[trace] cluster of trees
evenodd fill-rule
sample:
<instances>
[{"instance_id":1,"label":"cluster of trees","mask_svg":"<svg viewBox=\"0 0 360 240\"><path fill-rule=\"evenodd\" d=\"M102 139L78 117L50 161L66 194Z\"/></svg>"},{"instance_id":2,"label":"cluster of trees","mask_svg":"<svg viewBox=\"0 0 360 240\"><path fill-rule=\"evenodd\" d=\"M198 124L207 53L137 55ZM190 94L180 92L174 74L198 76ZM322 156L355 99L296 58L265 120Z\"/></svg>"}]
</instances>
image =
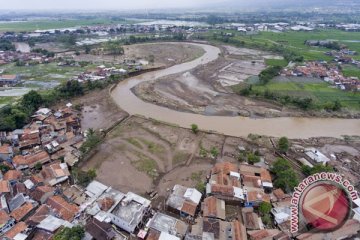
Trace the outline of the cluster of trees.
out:
<instances>
[{"instance_id":1,"label":"cluster of trees","mask_svg":"<svg viewBox=\"0 0 360 240\"><path fill-rule=\"evenodd\" d=\"M63 34L65 35L61 35L57 37L57 41L69 46L74 46L76 44L77 38L75 34Z\"/></svg>"},{"instance_id":2,"label":"cluster of trees","mask_svg":"<svg viewBox=\"0 0 360 240\"><path fill-rule=\"evenodd\" d=\"M307 165L303 165L301 168L302 172L305 176L309 176L317 173L326 172L332 172L335 170L330 166L319 164L318 164L311 167Z\"/></svg>"},{"instance_id":3,"label":"cluster of trees","mask_svg":"<svg viewBox=\"0 0 360 240\"><path fill-rule=\"evenodd\" d=\"M305 41L305 44L312 46L317 46L326 48L334 50L339 50L343 47L347 47L344 45L342 46L339 42L333 41Z\"/></svg>"},{"instance_id":4,"label":"cluster of trees","mask_svg":"<svg viewBox=\"0 0 360 240\"><path fill-rule=\"evenodd\" d=\"M205 20L205 22L211 25L220 24L222 24L226 22L226 19L223 18L215 15L209 15Z\"/></svg>"},{"instance_id":5,"label":"cluster of trees","mask_svg":"<svg viewBox=\"0 0 360 240\"><path fill-rule=\"evenodd\" d=\"M245 161L252 165L261 161L260 156L259 150L258 152L257 150L253 152L249 151L240 151L240 152L237 158L239 160L237 161L243 162Z\"/></svg>"},{"instance_id":6,"label":"cluster of trees","mask_svg":"<svg viewBox=\"0 0 360 240\"><path fill-rule=\"evenodd\" d=\"M38 48L34 48L36 49L32 49L31 52L40 53L48 57L54 57L55 55L55 53L47 50L46 49Z\"/></svg>"},{"instance_id":7,"label":"cluster of trees","mask_svg":"<svg viewBox=\"0 0 360 240\"><path fill-rule=\"evenodd\" d=\"M90 151L96 147L102 140L103 139L101 135L97 132L90 128L87 133L86 140L82 145L80 148L81 153L84 154L88 153Z\"/></svg>"},{"instance_id":8,"label":"cluster of trees","mask_svg":"<svg viewBox=\"0 0 360 240\"><path fill-rule=\"evenodd\" d=\"M324 106L324 109L328 111L340 111L342 109L342 105L340 101L338 100L334 100L336 101L326 103Z\"/></svg>"},{"instance_id":9,"label":"cluster of trees","mask_svg":"<svg viewBox=\"0 0 360 240\"><path fill-rule=\"evenodd\" d=\"M57 232L54 236L54 240L81 240L83 239L85 235L85 231L83 227L79 225L78 225L71 228L67 227L63 228L62 230Z\"/></svg>"},{"instance_id":10,"label":"cluster of trees","mask_svg":"<svg viewBox=\"0 0 360 240\"><path fill-rule=\"evenodd\" d=\"M259 206L259 212L262 220L265 225L268 225L272 223L270 213L271 212L272 206L270 203L266 202L262 202Z\"/></svg>"},{"instance_id":11,"label":"cluster of trees","mask_svg":"<svg viewBox=\"0 0 360 240\"><path fill-rule=\"evenodd\" d=\"M252 85L251 85L244 87L239 90L238 93L243 96L251 96L263 98L274 101L278 102L284 105L292 105L298 107L303 110L307 110L311 109L315 107L315 105L312 98L308 97L305 97L305 98L281 94L273 92L267 89L264 91L257 91L253 89Z\"/></svg>"},{"instance_id":12,"label":"cluster of trees","mask_svg":"<svg viewBox=\"0 0 360 240\"><path fill-rule=\"evenodd\" d=\"M0 111L0 130L10 131L18 128L22 128L30 119L30 116L40 107L48 107L60 100L66 98L78 96L84 94L84 87L77 81L69 81L47 93L42 95L37 92L33 90L29 92L23 96L22 100L15 104L3 107Z\"/></svg>"},{"instance_id":13,"label":"cluster of trees","mask_svg":"<svg viewBox=\"0 0 360 240\"><path fill-rule=\"evenodd\" d=\"M3 51L15 51L15 47L13 43L12 45L12 42L8 40L1 40L0 43L0 50Z\"/></svg>"},{"instance_id":14,"label":"cluster of trees","mask_svg":"<svg viewBox=\"0 0 360 240\"><path fill-rule=\"evenodd\" d=\"M76 183L84 187L86 187L90 182L96 178L97 174L95 169L90 169L87 171L80 170L79 168L76 168L72 169L72 175L75 180L76 178Z\"/></svg>"},{"instance_id":15,"label":"cluster of trees","mask_svg":"<svg viewBox=\"0 0 360 240\"><path fill-rule=\"evenodd\" d=\"M290 142L289 142L288 138L284 137L281 137L278 142L278 149L280 152L285 154L288 150L290 146Z\"/></svg>"},{"instance_id":16,"label":"cluster of trees","mask_svg":"<svg viewBox=\"0 0 360 240\"><path fill-rule=\"evenodd\" d=\"M290 192L297 186L299 182L297 174L295 172L288 161L282 158L278 158L274 163L271 168L271 170L276 177L274 182L274 186L278 188L280 188L286 192Z\"/></svg>"},{"instance_id":17,"label":"cluster of trees","mask_svg":"<svg viewBox=\"0 0 360 240\"><path fill-rule=\"evenodd\" d=\"M122 46L120 41L109 41L104 44L104 51L109 54L112 55L122 55L124 54L124 50Z\"/></svg>"},{"instance_id":18,"label":"cluster of trees","mask_svg":"<svg viewBox=\"0 0 360 240\"><path fill-rule=\"evenodd\" d=\"M260 83L265 85L266 84L272 79L277 76L278 76L282 68L281 66L271 66L260 72L259 77Z\"/></svg>"}]
</instances>

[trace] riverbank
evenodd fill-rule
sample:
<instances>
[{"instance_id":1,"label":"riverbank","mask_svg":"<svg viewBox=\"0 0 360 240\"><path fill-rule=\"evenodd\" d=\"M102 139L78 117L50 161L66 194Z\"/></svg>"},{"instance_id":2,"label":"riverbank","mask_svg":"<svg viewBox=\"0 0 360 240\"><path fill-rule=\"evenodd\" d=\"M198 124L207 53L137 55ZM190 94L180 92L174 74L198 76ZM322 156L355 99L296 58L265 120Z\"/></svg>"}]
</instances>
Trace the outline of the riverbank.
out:
<instances>
[{"instance_id":1,"label":"riverbank","mask_svg":"<svg viewBox=\"0 0 360 240\"><path fill-rule=\"evenodd\" d=\"M190 43L204 48L205 54L199 58L192 61L174 66L166 69L144 74L140 76L128 79L118 84L111 93L112 97L119 107L131 115L136 114L174 124L183 127L189 128L191 124L196 123L202 130L212 131L238 137L245 137L252 133L255 134L280 137L285 136L292 138L331 137L339 138L345 135L360 135L360 122L355 119L312 118L290 117L284 117L268 119L267 118L255 119L245 117L213 116L208 116L191 113L177 111L150 103L142 101L130 89L141 83L192 70L197 67L210 63L216 60L221 52L219 48L209 45ZM172 43L175 44L185 44L183 43Z\"/></svg>"}]
</instances>

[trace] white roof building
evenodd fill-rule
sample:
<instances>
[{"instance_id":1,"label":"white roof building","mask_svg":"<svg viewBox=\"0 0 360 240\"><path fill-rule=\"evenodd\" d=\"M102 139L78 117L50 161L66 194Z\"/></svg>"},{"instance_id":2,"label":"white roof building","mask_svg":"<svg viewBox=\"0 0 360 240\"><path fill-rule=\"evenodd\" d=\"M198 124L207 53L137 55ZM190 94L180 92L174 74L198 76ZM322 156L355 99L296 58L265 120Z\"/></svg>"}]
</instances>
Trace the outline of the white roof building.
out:
<instances>
[{"instance_id":1,"label":"white roof building","mask_svg":"<svg viewBox=\"0 0 360 240\"><path fill-rule=\"evenodd\" d=\"M92 198L94 197L98 197L105 192L108 188L109 187L95 180L91 182L86 188L85 194L90 197Z\"/></svg>"},{"instance_id":2,"label":"white roof building","mask_svg":"<svg viewBox=\"0 0 360 240\"><path fill-rule=\"evenodd\" d=\"M314 148L306 148L306 152L305 152L307 156L318 163L321 163L325 165L326 163L330 161L330 159L323 154L321 152Z\"/></svg>"}]
</instances>

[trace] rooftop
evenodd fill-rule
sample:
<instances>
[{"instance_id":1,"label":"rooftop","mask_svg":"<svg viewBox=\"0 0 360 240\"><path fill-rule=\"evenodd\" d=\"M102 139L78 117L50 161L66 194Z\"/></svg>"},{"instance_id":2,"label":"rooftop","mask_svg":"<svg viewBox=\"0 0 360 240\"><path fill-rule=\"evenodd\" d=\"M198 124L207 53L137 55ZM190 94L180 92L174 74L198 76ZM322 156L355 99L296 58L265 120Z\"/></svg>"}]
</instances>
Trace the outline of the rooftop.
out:
<instances>
[{"instance_id":1,"label":"rooftop","mask_svg":"<svg viewBox=\"0 0 360 240\"><path fill-rule=\"evenodd\" d=\"M35 207L33 203L28 202L26 203L20 207L14 210L10 213L10 216L14 218L17 221L25 220L24 219Z\"/></svg>"},{"instance_id":2,"label":"rooftop","mask_svg":"<svg viewBox=\"0 0 360 240\"><path fill-rule=\"evenodd\" d=\"M47 204L63 219L68 221L72 221L77 213L78 213L79 209L76 205L69 203L63 198L60 196L52 196L47 200Z\"/></svg>"},{"instance_id":3,"label":"rooftop","mask_svg":"<svg viewBox=\"0 0 360 240\"><path fill-rule=\"evenodd\" d=\"M171 194L167 200L166 205L183 212L189 214L190 216L194 216L196 212L197 207L200 202L202 195L200 192L193 188L189 188L179 185L175 185Z\"/></svg>"},{"instance_id":4,"label":"rooftop","mask_svg":"<svg viewBox=\"0 0 360 240\"><path fill-rule=\"evenodd\" d=\"M177 219L162 213L157 212L150 221L148 225L151 228L156 230L160 232L165 232L175 236L185 236L186 233L188 229L188 225L185 223Z\"/></svg>"},{"instance_id":5,"label":"rooftop","mask_svg":"<svg viewBox=\"0 0 360 240\"><path fill-rule=\"evenodd\" d=\"M27 229L27 224L23 222L18 222L16 225L7 232L6 233L4 236L8 238L13 239L17 234L22 232Z\"/></svg>"},{"instance_id":6,"label":"rooftop","mask_svg":"<svg viewBox=\"0 0 360 240\"><path fill-rule=\"evenodd\" d=\"M226 216L225 209L225 202L222 200L216 198L216 197L211 196L204 199L202 206L203 215L204 217L215 218L223 219L224 220Z\"/></svg>"}]
</instances>

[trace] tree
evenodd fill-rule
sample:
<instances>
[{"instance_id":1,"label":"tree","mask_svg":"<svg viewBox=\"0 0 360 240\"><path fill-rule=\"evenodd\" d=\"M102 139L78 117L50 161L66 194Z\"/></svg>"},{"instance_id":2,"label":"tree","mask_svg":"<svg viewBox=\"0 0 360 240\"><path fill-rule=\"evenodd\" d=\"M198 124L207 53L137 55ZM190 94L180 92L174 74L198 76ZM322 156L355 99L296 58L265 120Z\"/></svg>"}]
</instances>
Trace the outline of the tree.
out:
<instances>
[{"instance_id":1,"label":"tree","mask_svg":"<svg viewBox=\"0 0 360 240\"><path fill-rule=\"evenodd\" d=\"M265 225L270 225L271 223L271 219L270 214L267 214L261 217L262 221L264 224Z\"/></svg>"},{"instance_id":2,"label":"tree","mask_svg":"<svg viewBox=\"0 0 360 240\"><path fill-rule=\"evenodd\" d=\"M271 204L267 202L262 202L259 206L259 211L261 214L263 216L270 213L270 212L272 208Z\"/></svg>"},{"instance_id":3,"label":"tree","mask_svg":"<svg viewBox=\"0 0 360 240\"><path fill-rule=\"evenodd\" d=\"M212 147L210 151L211 155L215 158L219 155L219 151L216 147Z\"/></svg>"},{"instance_id":4,"label":"tree","mask_svg":"<svg viewBox=\"0 0 360 240\"><path fill-rule=\"evenodd\" d=\"M271 170L275 175L276 177L274 183L275 187L280 188L281 188L286 192L291 192L295 186L296 187L298 184L298 178L288 161L282 158L278 158L274 163L271 168Z\"/></svg>"},{"instance_id":5,"label":"tree","mask_svg":"<svg viewBox=\"0 0 360 240\"><path fill-rule=\"evenodd\" d=\"M78 184L84 187L86 187L90 182L96 178L97 174L95 169L89 169L88 171L84 171L77 168L74 168L72 172L72 175L75 180L76 178L77 184Z\"/></svg>"},{"instance_id":6,"label":"tree","mask_svg":"<svg viewBox=\"0 0 360 240\"><path fill-rule=\"evenodd\" d=\"M333 106L332 110L334 111L338 111L341 110L342 106L341 102L339 100L335 100Z\"/></svg>"},{"instance_id":7,"label":"tree","mask_svg":"<svg viewBox=\"0 0 360 240\"><path fill-rule=\"evenodd\" d=\"M288 161L282 158L278 158L274 163L271 168L271 170L275 175L279 175L282 172L290 168L291 168L291 166L288 162Z\"/></svg>"},{"instance_id":8,"label":"tree","mask_svg":"<svg viewBox=\"0 0 360 240\"><path fill-rule=\"evenodd\" d=\"M86 140L82 145L79 150L80 150L82 154L86 154L87 153L91 150L93 149L101 142L102 138L99 134L92 129L90 128L88 131L86 138Z\"/></svg>"},{"instance_id":9,"label":"tree","mask_svg":"<svg viewBox=\"0 0 360 240\"><path fill-rule=\"evenodd\" d=\"M250 153L247 154L247 159L249 164L252 164L260 162L260 157L256 155L255 154L250 152Z\"/></svg>"},{"instance_id":10,"label":"tree","mask_svg":"<svg viewBox=\"0 0 360 240\"><path fill-rule=\"evenodd\" d=\"M283 189L286 192L291 192L298 184L299 183L298 178L296 174L293 169L290 168L286 170L281 172L277 177L274 183L275 187Z\"/></svg>"},{"instance_id":11,"label":"tree","mask_svg":"<svg viewBox=\"0 0 360 240\"><path fill-rule=\"evenodd\" d=\"M198 125L196 124L192 124L191 127L192 132L195 134L197 134L199 131Z\"/></svg>"},{"instance_id":12,"label":"tree","mask_svg":"<svg viewBox=\"0 0 360 240\"><path fill-rule=\"evenodd\" d=\"M43 104L43 100L41 95L34 90L31 90L31 91L24 95L21 102L21 106L25 109L27 109L29 113L31 113L37 109Z\"/></svg>"},{"instance_id":13,"label":"tree","mask_svg":"<svg viewBox=\"0 0 360 240\"><path fill-rule=\"evenodd\" d=\"M89 45L85 45L85 53L88 54L90 53L91 49L91 47Z\"/></svg>"},{"instance_id":14,"label":"tree","mask_svg":"<svg viewBox=\"0 0 360 240\"><path fill-rule=\"evenodd\" d=\"M42 163L41 162L37 162L34 166L36 170L41 170L42 168Z\"/></svg>"},{"instance_id":15,"label":"tree","mask_svg":"<svg viewBox=\"0 0 360 240\"><path fill-rule=\"evenodd\" d=\"M5 173L10 170L10 167L6 165L2 164L0 166L0 171L3 173Z\"/></svg>"},{"instance_id":16,"label":"tree","mask_svg":"<svg viewBox=\"0 0 360 240\"><path fill-rule=\"evenodd\" d=\"M58 89L60 94L66 97L72 97L76 96L83 95L84 91L83 87L78 81L72 80L71 81L67 81L67 82L62 84Z\"/></svg>"},{"instance_id":17,"label":"tree","mask_svg":"<svg viewBox=\"0 0 360 240\"><path fill-rule=\"evenodd\" d=\"M85 235L85 231L83 227L79 225L78 225L71 228L67 227L64 228L60 231L55 234L54 239L55 240L82 240Z\"/></svg>"},{"instance_id":18,"label":"tree","mask_svg":"<svg viewBox=\"0 0 360 240\"><path fill-rule=\"evenodd\" d=\"M311 167L307 165L303 165L301 168L302 171L304 175L309 176L317 173L326 172L332 172L335 170L330 166L319 164L316 165L313 166L315 167Z\"/></svg>"},{"instance_id":19,"label":"tree","mask_svg":"<svg viewBox=\"0 0 360 240\"><path fill-rule=\"evenodd\" d=\"M289 141L288 138L284 137L282 137L279 139L278 146L278 150L282 152L282 153L286 153L288 151L290 143L289 145Z\"/></svg>"},{"instance_id":20,"label":"tree","mask_svg":"<svg viewBox=\"0 0 360 240\"><path fill-rule=\"evenodd\" d=\"M120 42L116 41L110 41L106 43L105 44L104 49L108 54L113 55L122 55L124 54L124 50L122 46L121 47Z\"/></svg>"}]
</instances>

